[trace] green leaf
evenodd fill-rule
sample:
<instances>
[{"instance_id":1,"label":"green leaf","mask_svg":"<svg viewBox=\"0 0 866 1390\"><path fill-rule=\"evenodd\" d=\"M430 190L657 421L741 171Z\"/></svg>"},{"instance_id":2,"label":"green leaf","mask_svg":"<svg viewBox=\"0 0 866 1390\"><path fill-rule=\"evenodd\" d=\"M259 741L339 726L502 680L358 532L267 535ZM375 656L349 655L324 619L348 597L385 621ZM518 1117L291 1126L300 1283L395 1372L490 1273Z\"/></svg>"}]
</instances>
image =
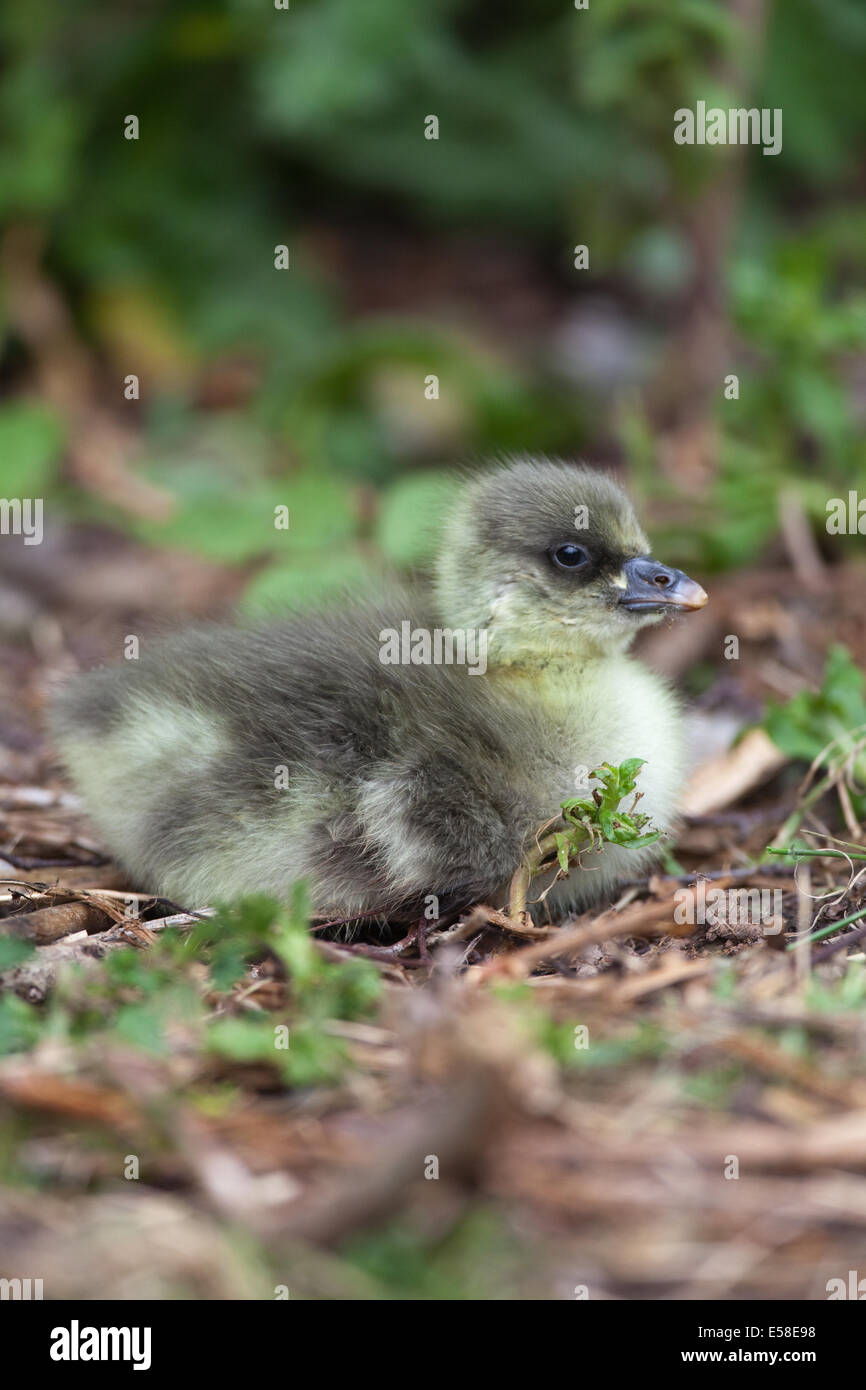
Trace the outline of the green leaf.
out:
<instances>
[{"instance_id":1,"label":"green leaf","mask_svg":"<svg viewBox=\"0 0 866 1390\"><path fill-rule=\"evenodd\" d=\"M44 406L23 402L5 404L0 411L0 496L7 498L44 498L54 478L63 446L63 431L56 417Z\"/></svg>"},{"instance_id":2,"label":"green leaf","mask_svg":"<svg viewBox=\"0 0 866 1390\"><path fill-rule=\"evenodd\" d=\"M641 767L645 765L645 760L640 758L632 758L624 761L620 766L620 780L623 792L624 794L634 790L636 779Z\"/></svg>"},{"instance_id":3,"label":"green leaf","mask_svg":"<svg viewBox=\"0 0 866 1390\"><path fill-rule=\"evenodd\" d=\"M0 971L16 967L32 956L36 948L32 943L13 936L0 936Z\"/></svg>"},{"instance_id":4,"label":"green leaf","mask_svg":"<svg viewBox=\"0 0 866 1390\"><path fill-rule=\"evenodd\" d=\"M0 998L0 1056L26 1049L36 1044L40 1035L43 1018L35 1008L13 994L8 994Z\"/></svg>"},{"instance_id":5,"label":"green leaf","mask_svg":"<svg viewBox=\"0 0 866 1390\"><path fill-rule=\"evenodd\" d=\"M323 550L271 566L256 576L248 586L240 606L244 612L257 616L266 616L287 609L302 608L331 600L347 593L374 592L377 576L369 559L357 547L343 546L336 549Z\"/></svg>"},{"instance_id":6,"label":"green leaf","mask_svg":"<svg viewBox=\"0 0 866 1390\"><path fill-rule=\"evenodd\" d=\"M382 501L376 528L376 538L387 560L394 564L406 566L429 559L434 551L443 516L455 493L455 479L447 473L430 471L400 478L389 489Z\"/></svg>"},{"instance_id":7,"label":"green leaf","mask_svg":"<svg viewBox=\"0 0 866 1390\"><path fill-rule=\"evenodd\" d=\"M828 653L821 688L818 692L801 691L784 704L770 703L762 725L777 746L790 757L809 762L824 753L824 765L853 749L855 742L866 730L866 679L843 646L835 644ZM866 773L866 757L861 753L857 759L858 774ZM834 748L824 751L834 740L838 740Z\"/></svg>"},{"instance_id":8,"label":"green leaf","mask_svg":"<svg viewBox=\"0 0 866 1390\"><path fill-rule=\"evenodd\" d=\"M114 1028L116 1035L129 1044L153 1055L163 1056L169 1054L170 1048L165 1036L166 1008L149 1002L145 1003L124 1005L118 1012Z\"/></svg>"},{"instance_id":9,"label":"green leaf","mask_svg":"<svg viewBox=\"0 0 866 1390\"><path fill-rule=\"evenodd\" d=\"M569 851L571 842L569 836L563 833L558 833L554 836L557 848L557 857L559 866L565 874L568 872L569 862Z\"/></svg>"},{"instance_id":10,"label":"green leaf","mask_svg":"<svg viewBox=\"0 0 866 1390\"><path fill-rule=\"evenodd\" d=\"M242 1063L262 1062L275 1063L279 1060L275 1043L274 1022L269 1019L226 1018L217 1020L211 1025L207 1035L211 1050L221 1055Z\"/></svg>"},{"instance_id":11,"label":"green leaf","mask_svg":"<svg viewBox=\"0 0 866 1390\"><path fill-rule=\"evenodd\" d=\"M211 981L214 989L220 992L227 992L243 975L246 968L246 958L249 952L237 942L231 939L217 942L212 949L209 964Z\"/></svg>"}]
</instances>

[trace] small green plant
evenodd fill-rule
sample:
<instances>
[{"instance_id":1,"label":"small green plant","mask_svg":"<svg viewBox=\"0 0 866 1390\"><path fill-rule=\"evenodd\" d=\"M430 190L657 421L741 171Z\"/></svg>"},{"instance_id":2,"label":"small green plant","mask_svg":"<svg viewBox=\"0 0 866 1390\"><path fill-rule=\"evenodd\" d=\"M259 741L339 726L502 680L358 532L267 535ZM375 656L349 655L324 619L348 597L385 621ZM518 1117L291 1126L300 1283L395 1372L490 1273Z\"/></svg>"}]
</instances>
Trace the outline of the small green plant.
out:
<instances>
[{"instance_id":1,"label":"small green plant","mask_svg":"<svg viewBox=\"0 0 866 1390\"><path fill-rule=\"evenodd\" d=\"M336 963L325 960L308 934L309 906L304 888L297 886L288 908L258 896L224 910L214 919L217 933L225 933L224 941L250 941L276 955L286 973L289 998L286 1016L266 1013L215 1019L208 1032L210 1050L235 1062L275 1064L286 1084L299 1086L336 1082L345 1070L349 1059L343 1041L329 1030L333 1020L351 1021L369 1015L379 1000L381 985L379 973L372 963L359 959ZM275 1046L275 1026L286 1022L288 1046Z\"/></svg>"},{"instance_id":2,"label":"small green plant","mask_svg":"<svg viewBox=\"0 0 866 1390\"><path fill-rule=\"evenodd\" d=\"M645 760L633 757L616 766L606 762L589 775L600 784L587 798L572 798L562 803L563 817L570 829L556 833L557 855L561 869L567 873L570 858L579 856L588 846L584 841L588 839L590 849L600 849L605 842L638 849L660 840L660 832L646 829L650 822L649 816L635 809L643 793L636 792L636 779ZM621 801L635 792L631 807L626 811L621 808Z\"/></svg>"},{"instance_id":3,"label":"small green plant","mask_svg":"<svg viewBox=\"0 0 866 1390\"><path fill-rule=\"evenodd\" d=\"M846 647L836 644L828 652L821 688L817 691L802 691L783 704L770 703L762 726L776 745L790 757L810 764L810 772L804 783L796 810L787 819L775 839L773 849L789 847L808 809L835 786L844 806L848 801L858 819L866 814L866 680L863 673L852 661ZM824 775L817 779L819 769Z\"/></svg>"},{"instance_id":4,"label":"small green plant","mask_svg":"<svg viewBox=\"0 0 866 1390\"><path fill-rule=\"evenodd\" d=\"M220 909L214 917L201 920L187 935L165 931L148 950L120 949L107 956L97 974L73 969L58 983L46 1008L39 1010L9 994L0 1001L0 1054L26 1049L47 1033L70 1046L118 1043L162 1058L180 1046L194 1045L234 1063L271 1066L288 1086L328 1084L339 1080L349 1063L348 1051L333 1025L368 1016L378 1002L382 983L376 967L362 958L335 963L324 958L309 935L307 897L300 886L287 906L257 895ZM276 1012L252 1007L243 1012L236 1001L237 989L250 967L268 957L277 960L286 979L285 1000ZM34 948L7 937L1 942L7 967L21 962ZM276 1045L279 1028L288 1045Z\"/></svg>"},{"instance_id":5,"label":"small green plant","mask_svg":"<svg viewBox=\"0 0 866 1390\"><path fill-rule=\"evenodd\" d=\"M866 784L866 680L863 673L852 661L846 648L837 644L829 649L820 691L802 691L783 704L770 702L763 726L775 744L788 756L811 763L817 760L828 769L840 759L851 759L853 770L861 783Z\"/></svg>"},{"instance_id":6,"label":"small green plant","mask_svg":"<svg viewBox=\"0 0 866 1390\"><path fill-rule=\"evenodd\" d=\"M581 855L589 850L600 850L606 842L638 850L661 839L661 832L649 828L649 816L635 809L643 793L636 791L636 779L645 760L632 757L618 766L606 762L589 774L598 784L587 797L570 798L561 804L565 829L550 829L550 822L537 833L532 849L513 877L509 901L509 914L516 918L525 914L527 891L532 878L546 868L555 856L560 876L567 876L574 861L580 864ZM622 808L621 801L634 793L629 809Z\"/></svg>"}]
</instances>

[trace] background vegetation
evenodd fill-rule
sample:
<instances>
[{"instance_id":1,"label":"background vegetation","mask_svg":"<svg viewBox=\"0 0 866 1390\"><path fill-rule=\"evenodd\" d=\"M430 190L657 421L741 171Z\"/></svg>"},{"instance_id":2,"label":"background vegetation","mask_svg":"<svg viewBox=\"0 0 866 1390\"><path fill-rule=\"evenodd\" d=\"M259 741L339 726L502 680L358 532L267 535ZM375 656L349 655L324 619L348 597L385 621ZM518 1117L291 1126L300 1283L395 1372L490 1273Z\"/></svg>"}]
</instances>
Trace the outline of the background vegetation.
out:
<instances>
[{"instance_id":1,"label":"background vegetation","mask_svg":"<svg viewBox=\"0 0 866 1390\"><path fill-rule=\"evenodd\" d=\"M629 464L644 494L676 493L676 559L716 566L748 561L774 534L778 488L793 480L813 518L822 518L827 489L863 482L866 216L862 162L866 110L859 94L866 49L866 14L857 0L719 4L717 0L613 0L580 13L555 0L525 6L432 0L419 10L398 0L298 0L285 12L253 0L129 4L12 2L0 22L7 71L0 96L6 138L0 156L0 208L6 228L0 463L4 493L41 482L59 505L222 560L275 559L276 571L252 580L251 602L310 595L390 561L423 559L442 487L434 473L454 461L510 450L545 450ZM672 110L697 100L783 108L783 155L674 146ZM131 466L160 491L107 487L69 457L69 436L83 407L78 349L87 356L95 399L136 432ZM291 506L291 538L277 539L262 521L278 500ZM69 322L39 321L49 285ZM28 297L8 287L24 266L43 294ZM123 401L123 378L137 373L142 401ZM722 399L728 371L741 376L740 401ZM574 270L572 246L590 246L590 270ZM291 269L274 270L274 245L290 247ZM127 113L140 118L139 141L122 138ZM439 116L440 140L424 140L424 117ZM426 375L440 377L440 400L424 400Z\"/></svg>"}]
</instances>

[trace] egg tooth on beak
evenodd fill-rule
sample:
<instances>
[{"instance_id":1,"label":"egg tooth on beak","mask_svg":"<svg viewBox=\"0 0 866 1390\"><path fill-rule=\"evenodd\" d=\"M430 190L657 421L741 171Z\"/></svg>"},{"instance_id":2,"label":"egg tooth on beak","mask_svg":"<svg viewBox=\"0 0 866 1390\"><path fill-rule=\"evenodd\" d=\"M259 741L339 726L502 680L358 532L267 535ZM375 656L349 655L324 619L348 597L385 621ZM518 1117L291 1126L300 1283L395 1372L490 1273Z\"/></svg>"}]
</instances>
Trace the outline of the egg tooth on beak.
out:
<instances>
[{"instance_id":1,"label":"egg tooth on beak","mask_svg":"<svg viewBox=\"0 0 866 1390\"><path fill-rule=\"evenodd\" d=\"M648 613L663 613L669 611L693 611L701 608L708 602L708 596L701 586L681 571L661 564L649 556L638 556L627 561L623 568L626 585L618 604L631 612Z\"/></svg>"}]
</instances>

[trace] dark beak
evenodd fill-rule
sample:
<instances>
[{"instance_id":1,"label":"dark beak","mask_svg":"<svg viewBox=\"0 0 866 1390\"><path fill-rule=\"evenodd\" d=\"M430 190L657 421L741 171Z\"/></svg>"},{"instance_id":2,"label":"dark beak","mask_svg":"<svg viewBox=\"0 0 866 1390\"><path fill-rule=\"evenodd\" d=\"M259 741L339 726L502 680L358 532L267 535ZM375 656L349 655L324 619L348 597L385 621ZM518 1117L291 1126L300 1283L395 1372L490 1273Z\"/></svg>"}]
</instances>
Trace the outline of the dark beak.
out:
<instances>
[{"instance_id":1,"label":"dark beak","mask_svg":"<svg viewBox=\"0 0 866 1390\"><path fill-rule=\"evenodd\" d=\"M701 586L680 571L664 566L647 555L628 560L624 566L624 574L628 583L618 604L633 612L658 613L677 610L692 611L702 608L708 602L708 596Z\"/></svg>"}]
</instances>

